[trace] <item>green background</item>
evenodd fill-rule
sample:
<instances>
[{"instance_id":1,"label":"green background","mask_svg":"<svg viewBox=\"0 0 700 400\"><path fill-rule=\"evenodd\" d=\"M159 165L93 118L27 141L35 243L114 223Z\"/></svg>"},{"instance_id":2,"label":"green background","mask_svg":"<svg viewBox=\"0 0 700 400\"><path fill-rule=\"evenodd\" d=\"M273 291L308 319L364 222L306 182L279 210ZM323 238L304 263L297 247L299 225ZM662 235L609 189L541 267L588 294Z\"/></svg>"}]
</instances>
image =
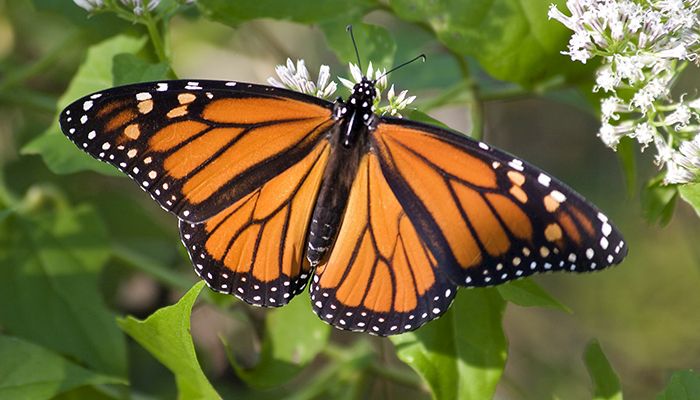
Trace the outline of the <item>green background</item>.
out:
<instances>
[{"instance_id":1,"label":"green background","mask_svg":"<svg viewBox=\"0 0 700 400\"><path fill-rule=\"evenodd\" d=\"M0 1L0 398L125 399L197 398L488 399L622 399L700 399L700 377L690 370L700 368L700 233L696 211L678 197L699 205L699 186L662 187L654 182L653 154L642 154L624 142L617 156L598 141L597 99L591 96L595 66L575 64L558 52L566 48L569 31L545 17L549 0L442 0L339 1L201 0L189 5L166 0L148 17L136 17L125 10L89 14L68 0ZM447 315L415 332L387 339L334 330L318 320L303 294L286 307L273 310L254 309L229 296L217 295L198 283L177 236L176 221L117 171L82 154L58 130L56 115L65 105L85 94L119 84L169 78L226 79L263 83L287 57L305 59L314 77L320 64L330 64L333 75L347 76L347 63L355 57L344 26L353 23L363 61L386 67L425 52L429 59L392 74L389 81L417 96L411 118L432 118L515 154L551 172L593 201L615 221L627 239L631 253L622 265L597 274L551 274L487 289L462 290ZM697 72L689 68L676 87L678 93L693 91L700 81Z\"/></svg>"}]
</instances>

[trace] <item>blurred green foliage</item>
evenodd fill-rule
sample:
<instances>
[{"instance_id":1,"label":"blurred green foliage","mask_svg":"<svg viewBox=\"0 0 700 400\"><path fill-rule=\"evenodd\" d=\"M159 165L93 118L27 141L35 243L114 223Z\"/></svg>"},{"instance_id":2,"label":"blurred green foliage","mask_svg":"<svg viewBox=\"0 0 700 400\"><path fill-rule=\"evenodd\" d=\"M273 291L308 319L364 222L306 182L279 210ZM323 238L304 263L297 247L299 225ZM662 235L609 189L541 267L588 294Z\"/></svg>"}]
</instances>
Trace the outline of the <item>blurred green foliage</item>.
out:
<instances>
[{"instance_id":1,"label":"blurred green foliage","mask_svg":"<svg viewBox=\"0 0 700 400\"><path fill-rule=\"evenodd\" d=\"M671 370L700 366L698 274L697 217L688 209L674 210L679 196L698 210L700 203L697 184L675 189L650 180L637 199L637 176L649 176L633 150L620 145L620 159L629 190L608 190L622 185L622 173L607 173L614 165L596 152L591 102L586 92L593 85L591 67L575 65L559 54L568 39L564 28L546 19L547 1L492 0L450 1L405 0L315 1L234 0L162 1L153 12L138 16L124 9L89 14L71 2L55 0L5 1L0 4L0 398L170 398L176 395L182 398L391 398L488 399L580 398L620 399L625 388L631 398L700 399L700 378L692 370L673 373L666 389L661 389ZM409 118L455 127L465 120L472 134L545 161L612 212L628 236L633 255L623 268L586 278L542 278L548 290L528 278L490 289L462 290L445 316L416 331L387 339L336 331L319 321L302 295L286 307L269 311L253 309L228 296L214 294L195 281L184 250L179 246L175 223L113 169L76 150L60 133L56 117L62 108L80 96L115 85L183 76L193 69L207 75L216 63L230 79L263 80L284 57L315 59L338 66L354 59L354 51L344 29L353 23L363 59L384 67L426 52L428 64L399 71L391 77L398 84L419 92L418 109L407 112ZM595 333L612 350L611 363L595 340L583 352L583 344ZM638 223L642 216L671 226L663 233ZM503 120L517 127L519 136L498 136L508 130ZM582 373L585 364L593 383L590 391ZM544 116L533 112L536 103L547 105ZM456 122L442 111L458 110ZM586 131L586 139L575 137L576 128ZM674 211L692 217L674 221ZM584 364L570 353L584 353Z\"/></svg>"}]
</instances>

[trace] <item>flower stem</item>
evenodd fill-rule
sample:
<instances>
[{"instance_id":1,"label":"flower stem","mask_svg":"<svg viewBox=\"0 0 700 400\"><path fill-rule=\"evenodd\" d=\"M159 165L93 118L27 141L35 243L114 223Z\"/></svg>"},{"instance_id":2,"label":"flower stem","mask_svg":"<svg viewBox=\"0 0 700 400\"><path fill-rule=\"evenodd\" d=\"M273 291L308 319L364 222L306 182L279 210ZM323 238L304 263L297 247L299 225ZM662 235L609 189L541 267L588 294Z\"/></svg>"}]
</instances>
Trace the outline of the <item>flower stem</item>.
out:
<instances>
[{"instance_id":1,"label":"flower stem","mask_svg":"<svg viewBox=\"0 0 700 400\"><path fill-rule=\"evenodd\" d=\"M157 22L153 19L151 15L147 13L142 20L142 22L146 27L148 31L150 39L155 51L156 55L160 62L164 62L169 64L169 58L167 54L163 38L159 29Z\"/></svg>"}]
</instances>

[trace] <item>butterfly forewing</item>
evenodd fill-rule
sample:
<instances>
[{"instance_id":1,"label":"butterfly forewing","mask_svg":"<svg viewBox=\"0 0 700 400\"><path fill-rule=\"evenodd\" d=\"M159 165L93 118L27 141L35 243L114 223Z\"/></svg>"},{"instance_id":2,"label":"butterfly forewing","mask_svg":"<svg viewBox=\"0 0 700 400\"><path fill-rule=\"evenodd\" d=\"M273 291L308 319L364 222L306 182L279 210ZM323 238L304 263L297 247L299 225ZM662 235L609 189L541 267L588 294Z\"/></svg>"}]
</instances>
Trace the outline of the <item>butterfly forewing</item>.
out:
<instances>
[{"instance_id":1,"label":"butterfly forewing","mask_svg":"<svg viewBox=\"0 0 700 400\"><path fill-rule=\"evenodd\" d=\"M611 225L606 216L572 190L534 166L487 145L439 128L403 120L385 119L372 134L372 139L380 157L383 173L402 206L442 268L454 283L465 286L488 286L539 272L562 270L582 272L600 269L620 262L628 252L619 231Z\"/></svg>"},{"instance_id":2,"label":"butterfly forewing","mask_svg":"<svg viewBox=\"0 0 700 400\"><path fill-rule=\"evenodd\" d=\"M198 222L206 220L257 188L280 172L301 161L322 138L332 124L330 104L322 100L277 88L232 82L204 81L169 81L125 86L86 96L66 108L60 118L62 130L76 145L97 159L110 163L129 175L165 209L190 222Z\"/></svg>"}]
</instances>

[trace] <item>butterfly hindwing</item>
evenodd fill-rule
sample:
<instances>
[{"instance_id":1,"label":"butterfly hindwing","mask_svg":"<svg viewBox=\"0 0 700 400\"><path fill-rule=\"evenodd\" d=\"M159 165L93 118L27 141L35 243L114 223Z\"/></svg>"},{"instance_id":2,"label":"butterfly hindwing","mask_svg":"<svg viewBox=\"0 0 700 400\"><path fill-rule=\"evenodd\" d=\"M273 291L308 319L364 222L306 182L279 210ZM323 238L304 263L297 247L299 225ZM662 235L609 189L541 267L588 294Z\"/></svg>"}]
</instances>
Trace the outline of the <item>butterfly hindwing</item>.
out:
<instances>
[{"instance_id":1,"label":"butterfly hindwing","mask_svg":"<svg viewBox=\"0 0 700 400\"><path fill-rule=\"evenodd\" d=\"M197 224L180 221L181 237L198 274L213 289L220 292L233 294L251 304L272 307L282 306L290 301L292 297L304 289L310 273L310 267L304 256L309 220L327 160L330 146L326 141L322 141L303 159L231 205L205 222Z\"/></svg>"},{"instance_id":2,"label":"butterfly hindwing","mask_svg":"<svg viewBox=\"0 0 700 400\"><path fill-rule=\"evenodd\" d=\"M361 160L335 244L326 262L317 267L310 291L314 310L323 320L339 328L381 335L395 334L414 329L445 312L454 297L456 288L441 271L435 259L417 233L382 174L377 156L370 152Z\"/></svg>"},{"instance_id":3,"label":"butterfly hindwing","mask_svg":"<svg viewBox=\"0 0 700 400\"><path fill-rule=\"evenodd\" d=\"M282 89L243 83L216 81L167 81L124 86L86 96L67 107L60 116L61 127L68 138L92 156L115 166L130 176L165 209L190 222L201 222L213 216L295 163L303 159L325 135L332 124L330 102Z\"/></svg>"},{"instance_id":4,"label":"butterfly hindwing","mask_svg":"<svg viewBox=\"0 0 700 400\"><path fill-rule=\"evenodd\" d=\"M570 188L533 166L485 144L439 128L409 121L385 118L370 137L378 153L384 175L405 211L451 281L462 286L488 286L540 272L559 270L582 272L600 269L620 262L628 252L620 234L608 221L607 217Z\"/></svg>"}]
</instances>

